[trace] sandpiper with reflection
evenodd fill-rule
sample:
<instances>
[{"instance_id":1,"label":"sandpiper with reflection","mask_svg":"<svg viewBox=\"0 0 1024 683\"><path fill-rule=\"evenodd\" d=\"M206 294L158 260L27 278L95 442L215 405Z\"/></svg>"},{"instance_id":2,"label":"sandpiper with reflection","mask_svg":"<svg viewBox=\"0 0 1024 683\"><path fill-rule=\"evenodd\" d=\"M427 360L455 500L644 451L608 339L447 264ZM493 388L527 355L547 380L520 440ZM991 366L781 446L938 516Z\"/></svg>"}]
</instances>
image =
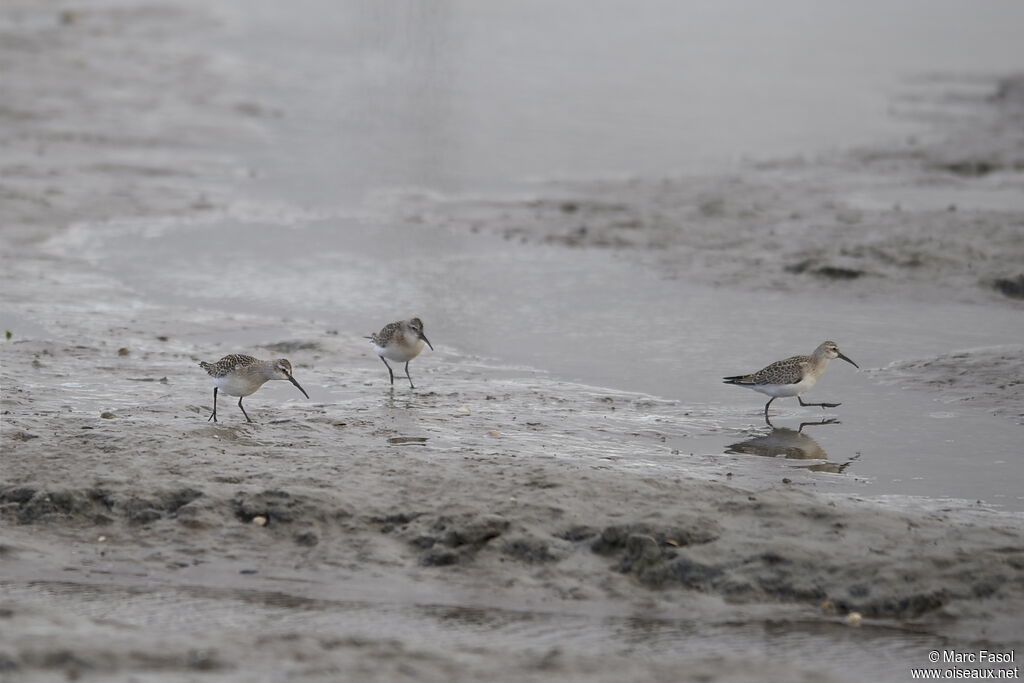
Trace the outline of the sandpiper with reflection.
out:
<instances>
[{"instance_id":1,"label":"sandpiper with reflection","mask_svg":"<svg viewBox=\"0 0 1024 683\"><path fill-rule=\"evenodd\" d=\"M857 459L859 455L843 463L828 462L828 454L815 439L804 433L803 428L814 425L838 424L834 418L828 418L817 422L802 422L797 430L783 427L772 427L770 432L728 446L724 453L731 454L751 455L774 458L783 458L791 460L811 460L820 462L802 467L806 470L838 474L842 473Z\"/></svg>"},{"instance_id":2,"label":"sandpiper with reflection","mask_svg":"<svg viewBox=\"0 0 1024 683\"><path fill-rule=\"evenodd\" d=\"M422 320L416 317L406 320L396 321L385 326L378 332L367 337L372 343L374 350L388 369L391 385L395 384L392 367L387 363L387 359L405 363L405 372L411 388L415 388L409 372L409 361L419 355L426 344L433 351L432 345L424 334L424 326Z\"/></svg>"},{"instance_id":3,"label":"sandpiper with reflection","mask_svg":"<svg viewBox=\"0 0 1024 683\"><path fill-rule=\"evenodd\" d=\"M215 363L202 362L198 363L214 381L214 401L213 412L207 420L217 422L217 401L218 391L233 396L239 396L238 405L248 422L252 423L242 404L242 399L258 390L268 380L288 380L298 388L308 399L308 395L293 376L291 363L287 359L263 360L244 354L229 354Z\"/></svg>"},{"instance_id":4,"label":"sandpiper with reflection","mask_svg":"<svg viewBox=\"0 0 1024 683\"><path fill-rule=\"evenodd\" d=\"M771 396L764 409L765 420L768 421L768 409L775 398L796 396L802 407L815 406L825 408L839 407L840 403L804 403L799 396L813 387L824 372L832 359L840 358L859 368L855 362L840 352L838 345L833 341L824 341L810 356L796 356L775 362L754 373L723 378L726 383L746 387L763 394Z\"/></svg>"}]
</instances>

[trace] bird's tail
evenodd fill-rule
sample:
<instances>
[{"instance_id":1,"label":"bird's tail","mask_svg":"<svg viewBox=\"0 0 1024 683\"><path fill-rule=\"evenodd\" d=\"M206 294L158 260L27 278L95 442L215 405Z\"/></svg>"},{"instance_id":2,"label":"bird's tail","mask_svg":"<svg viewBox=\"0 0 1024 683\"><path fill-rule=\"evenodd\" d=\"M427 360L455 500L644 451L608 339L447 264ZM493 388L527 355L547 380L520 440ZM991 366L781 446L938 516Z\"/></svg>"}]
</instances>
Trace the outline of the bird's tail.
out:
<instances>
[{"instance_id":1,"label":"bird's tail","mask_svg":"<svg viewBox=\"0 0 1024 683\"><path fill-rule=\"evenodd\" d=\"M199 366L205 370L208 370L214 366L210 363L204 361L200 361L202 362L199 362Z\"/></svg>"},{"instance_id":2,"label":"bird's tail","mask_svg":"<svg viewBox=\"0 0 1024 683\"><path fill-rule=\"evenodd\" d=\"M733 384L737 385L750 383L750 375L744 375L742 376L732 376L723 378L724 383Z\"/></svg>"}]
</instances>

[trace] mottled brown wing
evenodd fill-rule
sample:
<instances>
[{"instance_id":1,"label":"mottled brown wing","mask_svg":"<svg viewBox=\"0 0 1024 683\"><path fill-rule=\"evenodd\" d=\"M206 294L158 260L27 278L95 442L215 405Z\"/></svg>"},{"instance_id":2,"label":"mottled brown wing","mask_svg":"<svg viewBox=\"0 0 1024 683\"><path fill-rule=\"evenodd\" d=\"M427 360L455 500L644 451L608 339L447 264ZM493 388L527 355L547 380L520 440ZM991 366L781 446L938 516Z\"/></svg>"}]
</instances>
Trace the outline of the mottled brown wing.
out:
<instances>
[{"instance_id":1,"label":"mottled brown wing","mask_svg":"<svg viewBox=\"0 0 1024 683\"><path fill-rule=\"evenodd\" d=\"M240 368L248 367L259 363L259 360L252 356L241 354L228 354L214 364L204 363L200 364L208 373L212 377L218 378L223 377L232 372Z\"/></svg>"},{"instance_id":2,"label":"mottled brown wing","mask_svg":"<svg viewBox=\"0 0 1024 683\"><path fill-rule=\"evenodd\" d=\"M371 335L371 341L379 346L385 346L389 343L401 326L401 321L396 321L385 326L376 334Z\"/></svg>"},{"instance_id":3,"label":"mottled brown wing","mask_svg":"<svg viewBox=\"0 0 1024 683\"><path fill-rule=\"evenodd\" d=\"M810 361L808 356L796 356L773 363L752 375L749 383L756 385L777 384L797 384L803 379L806 368Z\"/></svg>"}]
</instances>

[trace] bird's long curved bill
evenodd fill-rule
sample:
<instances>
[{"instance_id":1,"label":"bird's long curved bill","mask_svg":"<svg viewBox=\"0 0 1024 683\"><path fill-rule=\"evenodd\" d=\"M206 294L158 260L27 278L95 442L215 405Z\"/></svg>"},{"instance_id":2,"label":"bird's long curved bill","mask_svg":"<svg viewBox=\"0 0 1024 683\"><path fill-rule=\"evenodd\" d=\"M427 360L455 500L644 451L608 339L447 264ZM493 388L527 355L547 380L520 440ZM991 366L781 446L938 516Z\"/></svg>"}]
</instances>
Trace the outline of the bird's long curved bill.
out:
<instances>
[{"instance_id":1,"label":"bird's long curved bill","mask_svg":"<svg viewBox=\"0 0 1024 683\"><path fill-rule=\"evenodd\" d=\"M420 333L419 338L423 340L430 348L432 351L434 350L431 343L423 333Z\"/></svg>"},{"instance_id":2,"label":"bird's long curved bill","mask_svg":"<svg viewBox=\"0 0 1024 683\"><path fill-rule=\"evenodd\" d=\"M842 359L858 368L860 367L853 361L848 357L841 353L838 353L838 358Z\"/></svg>"},{"instance_id":3,"label":"bird's long curved bill","mask_svg":"<svg viewBox=\"0 0 1024 683\"><path fill-rule=\"evenodd\" d=\"M300 385L294 377L290 376L288 378L290 382L296 386L306 397L308 399L310 398L308 394Z\"/></svg>"}]
</instances>

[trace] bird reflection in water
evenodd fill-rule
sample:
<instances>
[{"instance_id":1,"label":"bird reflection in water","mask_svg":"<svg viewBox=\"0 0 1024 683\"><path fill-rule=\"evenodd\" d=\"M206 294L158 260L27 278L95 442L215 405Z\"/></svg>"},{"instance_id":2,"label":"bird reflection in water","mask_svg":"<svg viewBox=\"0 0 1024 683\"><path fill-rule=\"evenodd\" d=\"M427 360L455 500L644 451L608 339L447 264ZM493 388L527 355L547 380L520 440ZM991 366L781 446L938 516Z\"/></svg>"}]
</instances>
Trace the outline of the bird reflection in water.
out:
<instances>
[{"instance_id":1,"label":"bird reflection in water","mask_svg":"<svg viewBox=\"0 0 1024 683\"><path fill-rule=\"evenodd\" d=\"M816 422L805 422L800 424L798 430L782 427L775 427L769 422L771 429L769 433L731 445L724 451L729 454L741 454L771 457L781 457L794 460L809 460L828 461L828 455L815 439L803 433L804 427L839 423L836 419L831 418ZM802 467L811 471L841 474L859 457L859 453L855 457L842 464L833 462L822 462Z\"/></svg>"}]
</instances>

